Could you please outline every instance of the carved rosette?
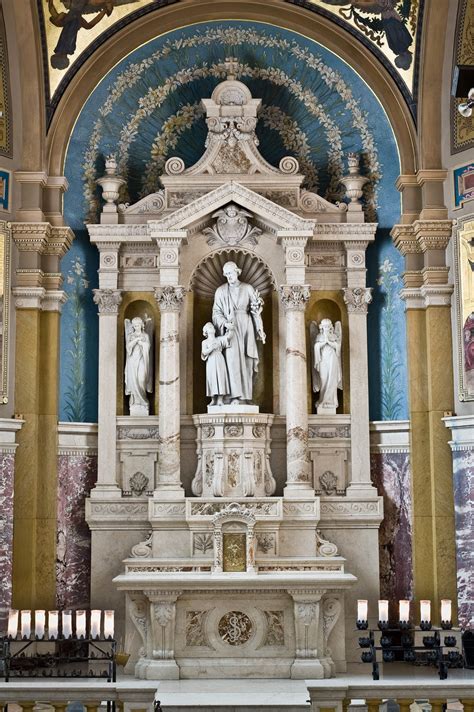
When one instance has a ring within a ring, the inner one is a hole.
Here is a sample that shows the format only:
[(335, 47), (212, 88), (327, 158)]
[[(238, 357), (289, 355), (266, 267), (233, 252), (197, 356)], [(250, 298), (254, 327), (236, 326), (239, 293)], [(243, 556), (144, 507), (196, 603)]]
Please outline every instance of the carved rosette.
[(93, 289), (93, 301), (98, 307), (100, 315), (105, 314), (118, 314), (118, 309), (122, 301), (121, 290), (107, 288), (105, 289)]
[(349, 313), (353, 313), (366, 314), (368, 307), (372, 300), (372, 288), (357, 287), (355, 288), (344, 288), (344, 301), (347, 307)]
[(286, 311), (304, 311), (305, 308), (310, 296), (311, 290), (310, 285), (281, 285), (279, 288), (281, 302)]
[(154, 291), (156, 301), (161, 312), (179, 312), (184, 301), (186, 290), (183, 286), (166, 285), (164, 286), (156, 287)]

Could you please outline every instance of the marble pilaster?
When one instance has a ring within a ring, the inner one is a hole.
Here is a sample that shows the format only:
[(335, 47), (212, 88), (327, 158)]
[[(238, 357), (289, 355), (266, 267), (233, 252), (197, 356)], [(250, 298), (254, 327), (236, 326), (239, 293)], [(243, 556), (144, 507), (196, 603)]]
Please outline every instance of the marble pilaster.
[(155, 297), (161, 313), (160, 326), (160, 364), (159, 387), (159, 427), (160, 439), (158, 472), (155, 492), (162, 498), (184, 497), (184, 490), (181, 483), (180, 472), (180, 371), (179, 348), (179, 326), (180, 310), (185, 297), (185, 289), (181, 286), (166, 285), (155, 289)]
[(367, 320), (367, 313), (368, 305), (372, 300), (371, 289), (361, 286), (344, 288), (344, 300), (347, 306), (349, 329), (349, 341), (351, 372), (350, 385), (351, 419), (351, 478), (347, 494), (354, 496), (365, 496), (373, 494), (373, 488), (370, 478), (369, 402), (368, 379)]
[(284, 497), (314, 496), (314, 490), (312, 486), (308, 453), (307, 373), (306, 356), (305, 323), (304, 310), (310, 295), (310, 288), (306, 285), (282, 285), (280, 289), (280, 298), (286, 313), (286, 395), (287, 461), (287, 479), (284, 491)]
[(459, 625), (465, 629), (474, 630), (474, 590), (473, 585), (474, 553), (474, 415), (447, 417), (443, 419), (446, 427), (451, 430), (451, 437), (450, 446), (452, 451), (453, 465), (453, 480), (455, 520), (458, 617)]
[(98, 471), (97, 484), (91, 494), (92, 498), (120, 497), (121, 493), (117, 483), (116, 462), (116, 386), (117, 354), (117, 327), (118, 311), (121, 300), (121, 291), (115, 288), (94, 289), (94, 301), (99, 307), (99, 375), (98, 422), (99, 426), (98, 435)]

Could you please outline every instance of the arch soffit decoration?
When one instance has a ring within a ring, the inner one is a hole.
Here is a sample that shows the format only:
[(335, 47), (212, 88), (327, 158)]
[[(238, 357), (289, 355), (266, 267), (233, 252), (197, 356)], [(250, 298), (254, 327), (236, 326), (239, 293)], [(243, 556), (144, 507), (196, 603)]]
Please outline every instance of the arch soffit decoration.
[[(184, 0), (177, 4), (161, 8), (133, 22), (111, 38), (92, 55), (70, 82), (58, 105), (51, 124), (47, 140), (48, 175), (62, 175), (68, 142), (76, 120), (89, 96), (97, 85), (116, 64), (138, 47), (160, 35), (183, 27), (183, 18), (187, 19), (186, 26), (205, 21), (232, 20), (256, 21), (275, 25), (298, 33), (321, 44), (340, 57), (360, 75), (378, 98), (385, 110), (394, 132), (400, 154), (401, 170), (404, 174), (414, 173), (418, 167), (416, 130), (408, 107), (394, 80), (376, 57), (345, 30), (326, 18), (299, 7), (291, 5), (282, 6), (279, 0), (246, 0), (238, 4), (238, 13), (232, 0), (221, 0), (218, 4), (212, 0), (203, 0), (198, 5), (191, 0)], [(158, 34), (156, 20), (158, 13), (160, 20)]]

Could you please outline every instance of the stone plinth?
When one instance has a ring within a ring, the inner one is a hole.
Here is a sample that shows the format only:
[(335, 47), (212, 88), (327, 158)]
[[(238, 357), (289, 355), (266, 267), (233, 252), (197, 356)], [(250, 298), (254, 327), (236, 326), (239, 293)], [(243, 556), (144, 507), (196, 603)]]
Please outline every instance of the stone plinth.
[(271, 496), (275, 490), (275, 483), (270, 466), (270, 429), (274, 416), (268, 414), (228, 412), (224, 409), (220, 412), (192, 416), (197, 429), (197, 447), (198, 465), (192, 485), (193, 493), (198, 496), (211, 497), (227, 497)]

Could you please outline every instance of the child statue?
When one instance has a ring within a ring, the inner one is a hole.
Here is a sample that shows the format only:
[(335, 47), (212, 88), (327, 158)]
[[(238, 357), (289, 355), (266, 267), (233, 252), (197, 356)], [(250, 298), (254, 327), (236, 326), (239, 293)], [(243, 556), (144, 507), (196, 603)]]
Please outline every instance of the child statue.
[(216, 336), (216, 330), (212, 322), (207, 322), (203, 328), (203, 334), (206, 338), (202, 341), (201, 357), (203, 361), (206, 361), (206, 395), (212, 398), (210, 405), (215, 406), (223, 406), (225, 397), (230, 395), (230, 386), (226, 362), (222, 353), (223, 349), (229, 347), (232, 334), (232, 329), (228, 330), (224, 336)]

